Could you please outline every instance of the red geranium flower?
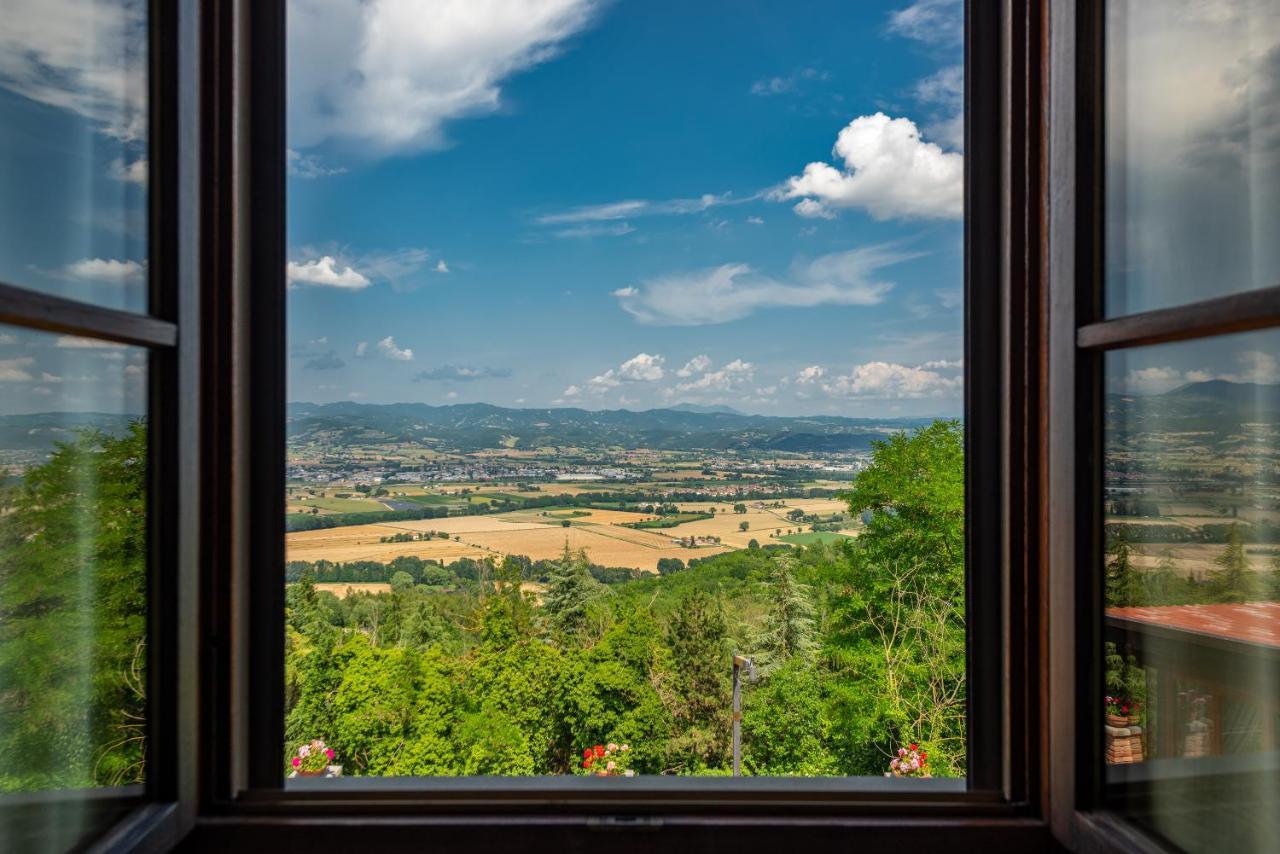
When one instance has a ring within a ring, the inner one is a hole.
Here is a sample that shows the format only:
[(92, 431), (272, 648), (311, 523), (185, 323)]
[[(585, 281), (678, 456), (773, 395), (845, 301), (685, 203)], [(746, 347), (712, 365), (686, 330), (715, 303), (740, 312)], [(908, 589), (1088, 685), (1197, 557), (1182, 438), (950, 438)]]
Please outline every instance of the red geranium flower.
[(918, 750), (918, 746), (917, 743), (911, 743), (910, 748), (913, 752), (914, 751)]
[(592, 758), (589, 757), (583, 760), (583, 768), (590, 768), (593, 762)]
[(590, 748), (586, 748), (583, 753), (584, 758), (589, 759), (594, 756), (594, 751)]
[(605, 751), (604, 747), (600, 745), (597, 745), (593, 747), (595, 757), (602, 757), (605, 755)]

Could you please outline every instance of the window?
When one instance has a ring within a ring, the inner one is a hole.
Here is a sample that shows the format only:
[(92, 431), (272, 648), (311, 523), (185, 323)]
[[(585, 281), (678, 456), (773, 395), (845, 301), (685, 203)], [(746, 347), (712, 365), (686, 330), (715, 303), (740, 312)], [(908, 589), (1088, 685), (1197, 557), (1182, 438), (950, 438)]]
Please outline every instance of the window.
[(1106, 3), (1103, 121), (1104, 218), (1100, 277), (1105, 320), (1081, 330), (1098, 434), (1100, 477), (1089, 486), (1095, 529), (1090, 620), (1099, 620), (1098, 671), (1083, 725), (1102, 732), (1089, 763), (1101, 763), (1099, 804), (1189, 851), (1224, 845), (1246, 850), (1270, 850), (1280, 844), (1275, 818), (1280, 699), (1280, 529), (1276, 515), (1277, 353), (1274, 307), (1280, 264), (1272, 238), (1280, 199), (1275, 73), (1280, 40), (1274, 3), (1176, 4)]
[(159, 115), (169, 91), (152, 83), (153, 21), (144, 2), (75, 2), (8, 5), (0, 40), (0, 405), (0, 846), (8, 850), (53, 851), (86, 846), (111, 825), (173, 797), (168, 731), (173, 719), (170, 657), (174, 527), (171, 445), (176, 334), (169, 233), (153, 212), (168, 212), (169, 190), (151, 191), (169, 155)]
[(288, 431), (286, 496), (285, 773), (303, 776), (749, 776), (949, 778), (955, 791), (967, 770), (963, 225), (963, 10), (960, 4), (863, 4), (834, 3), (799, 20), (780, 4), (709, 7), (571, 1), (519, 4), (290, 4), (288, 19)]

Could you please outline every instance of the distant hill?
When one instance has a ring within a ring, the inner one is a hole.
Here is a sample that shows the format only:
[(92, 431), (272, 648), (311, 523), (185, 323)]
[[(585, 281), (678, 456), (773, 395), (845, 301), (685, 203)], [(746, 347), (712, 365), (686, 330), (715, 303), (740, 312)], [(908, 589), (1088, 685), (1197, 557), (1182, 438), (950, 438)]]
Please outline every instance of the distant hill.
[(858, 419), (829, 416), (785, 417), (749, 415), (734, 411), (693, 411), (687, 406), (641, 411), (618, 410), (590, 411), (574, 408), (540, 409), (514, 409), (482, 404), (432, 406), (425, 404), (362, 404), (345, 402), (329, 404), (295, 403), (288, 406), (288, 434), (291, 442), (317, 441), (344, 444), (391, 442), (438, 443), (449, 449), (464, 451), (504, 447), (650, 448), (664, 450), (842, 451), (868, 449), (873, 441), (932, 422), (930, 418)]
[(1239, 383), (1219, 379), (1187, 384), (1161, 394), (1141, 396), (1137, 395), (1111, 394), (1107, 397), (1108, 427), (1114, 429), (1124, 426), (1131, 432), (1206, 432), (1216, 435), (1221, 442), (1238, 433), (1242, 424), (1270, 423), (1280, 429), (1280, 384)]
[(114, 435), (122, 435), (130, 423), (140, 416), (92, 412), (78, 413), (54, 412), (22, 415), (10, 415), (0, 416), (0, 449), (20, 451), (50, 451), (56, 442), (72, 440), (77, 429), (95, 429)]
[(740, 415), (745, 414), (727, 405), (714, 405), (710, 406), (687, 403), (681, 403), (667, 408), (672, 411), (702, 414), (721, 414)]

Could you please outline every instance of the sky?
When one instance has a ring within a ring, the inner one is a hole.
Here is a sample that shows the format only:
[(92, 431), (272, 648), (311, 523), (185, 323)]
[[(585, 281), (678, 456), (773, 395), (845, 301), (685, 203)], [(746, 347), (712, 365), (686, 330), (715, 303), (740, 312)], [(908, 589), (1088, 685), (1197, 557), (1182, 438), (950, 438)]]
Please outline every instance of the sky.
[[(289, 399), (637, 409), (694, 402), (769, 414), (958, 415), (962, 409), (962, 25), (960, 0), (783, 3), (779, 0), (289, 0)], [(1107, 312), (1114, 315), (1280, 283), (1280, 23), (1269, 0), (1172, 0), (1107, 6), (1106, 257)], [(145, 311), (147, 288), (146, 0), (10, 0), (0, 32), (0, 281), (130, 311)], [(145, 352), (0, 326), (0, 414), (54, 411), (141, 412), (145, 401)], [(1280, 383), (1280, 361), (1269, 337), (1232, 337), (1129, 351), (1108, 371), (1108, 390), (1155, 395), (1204, 378)]]
[(803, 11), (779, 2), (651, 2), (572, 0), (474, 0), (427, 3), (296, 1), (289, 5), (289, 391), (291, 400), (448, 403), (481, 402), (520, 407), (649, 408), (692, 402), (771, 414), (958, 415), (962, 398), (962, 23), (960, 2), (812, 2)]

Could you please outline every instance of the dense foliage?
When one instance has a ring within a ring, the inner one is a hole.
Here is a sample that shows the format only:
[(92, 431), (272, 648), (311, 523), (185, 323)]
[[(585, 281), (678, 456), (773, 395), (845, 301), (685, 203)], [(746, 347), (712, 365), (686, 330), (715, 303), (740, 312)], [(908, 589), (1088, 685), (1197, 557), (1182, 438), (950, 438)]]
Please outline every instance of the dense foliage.
[(28, 471), (19, 482), (0, 491), (0, 791), (72, 788), (142, 782), (145, 764), (144, 716), (146, 593), (146, 431), (135, 422), (121, 438), (90, 430), (56, 447), (49, 461)]
[(859, 538), (799, 547), (765, 547), (664, 565), (659, 576), (621, 576), (604, 585), (585, 554), (566, 550), (559, 561), (537, 563), (521, 558), (438, 567), (425, 561), (398, 559), (377, 575), (393, 581), (390, 593), (354, 593), (342, 599), (315, 589), (316, 569), (334, 573), (334, 565), (291, 565), (287, 620), (287, 756), (311, 739), (323, 739), (349, 774), (579, 774), (583, 750), (598, 744), (628, 744), (628, 765), (639, 773), (720, 774), (730, 770), (730, 658), (736, 651), (755, 657), (760, 676), (743, 691), (743, 760), (746, 773), (761, 775), (883, 774), (899, 746), (914, 741), (927, 748), (935, 774), (961, 774), (964, 767), (963, 486), (961, 427), (940, 422), (881, 444), (846, 499), (870, 521)]

